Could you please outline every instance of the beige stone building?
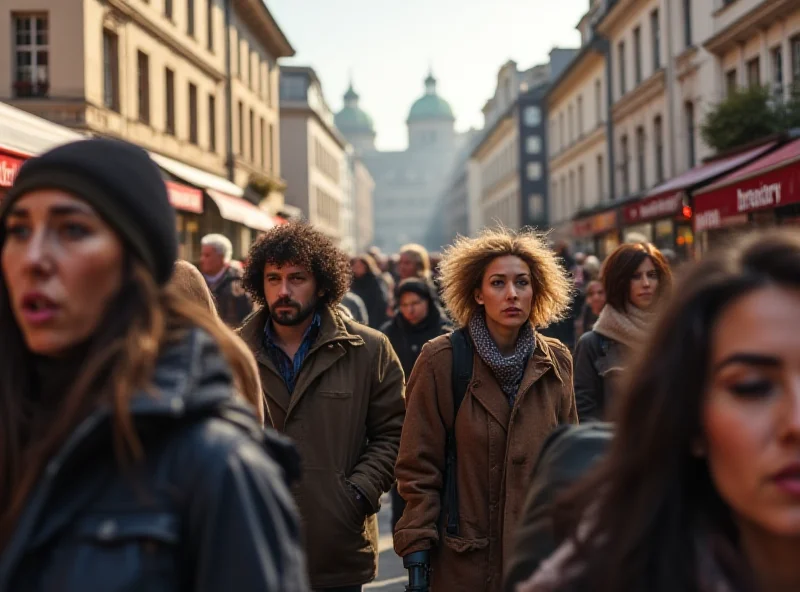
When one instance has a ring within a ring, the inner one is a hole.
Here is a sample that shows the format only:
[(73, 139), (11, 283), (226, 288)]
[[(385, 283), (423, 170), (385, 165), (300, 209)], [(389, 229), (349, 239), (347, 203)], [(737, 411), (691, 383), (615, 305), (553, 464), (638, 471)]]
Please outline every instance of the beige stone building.
[(358, 156), (352, 155), (350, 167), (353, 185), (353, 219), (355, 252), (363, 252), (374, 244), (374, 206), (373, 202), (375, 183), (365, 163)]
[(348, 144), (334, 124), (333, 115), (325, 100), (320, 82), (312, 68), (297, 66), (284, 66), (281, 70), (280, 93), (280, 118), (282, 131), (280, 149), (282, 159), (284, 163), (283, 174), (287, 181), (286, 202), (300, 209), (308, 221), (347, 247), (352, 236), (346, 235), (352, 215), (351, 191), (347, 158)]
[[(224, 232), (232, 238), (237, 256), (244, 254), (256, 232), (270, 226), (270, 217), (253, 205), (261, 201), (280, 208), (283, 184), (280, 173), (278, 95), (279, 74), (277, 59), (294, 54), (294, 50), (261, 0), (232, 0), (227, 16), (222, 0), (25, 0), (0, 0), (0, 22), (6, 23), (8, 43), (0, 45), (0, 98), (16, 107), (85, 133), (124, 138), (150, 150), (171, 179), (206, 191), (202, 212), (180, 212), (178, 229), (187, 259), (195, 257), (200, 235), (211, 230)], [(257, 192), (243, 190), (249, 186), (261, 189)]]

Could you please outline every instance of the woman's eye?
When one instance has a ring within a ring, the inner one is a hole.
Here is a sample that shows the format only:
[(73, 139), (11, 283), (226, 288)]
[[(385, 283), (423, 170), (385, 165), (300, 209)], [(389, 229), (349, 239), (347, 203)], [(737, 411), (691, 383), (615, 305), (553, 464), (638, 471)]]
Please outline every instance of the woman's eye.
[(747, 398), (753, 398), (765, 396), (771, 393), (773, 389), (773, 383), (770, 381), (765, 379), (763, 380), (759, 380), (743, 381), (732, 385), (728, 388), (734, 395)]
[(528, 286), (529, 284), (528, 280), (520, 280), (516, 283), (520, 286)]
[(90, 230), (85, 226), (80, 224), (74, 223), (66, 223), (62, 228), (62, 233), (70, 239), (80, 239), (85, 237), (90, 234)]
[(501, 287), (503, 284), (504, 283), (500, 280), (495, 280), (491, 282), (491, 285), (494, 287)]
[(22, 239), (28, 237), (30, 233), (30, 229), (24, 225), (19, 224), (9, 225), (6, 229), (7, 236), (17, 239)]
[(658, 273), (654, 271), (648, 273), (648, 278), (653, 279), (657, 279), (658, 277)]

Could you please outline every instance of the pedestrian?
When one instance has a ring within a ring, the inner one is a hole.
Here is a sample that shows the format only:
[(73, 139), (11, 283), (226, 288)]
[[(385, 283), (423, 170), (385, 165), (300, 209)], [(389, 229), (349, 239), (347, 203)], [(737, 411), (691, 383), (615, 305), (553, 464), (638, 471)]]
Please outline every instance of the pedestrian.
[(586, 287), (586, 293), (585, 302), (582, 313), (577, 322), (578, 334), (581, 336), (591, 331), (598, 319), (600, 314), (606, 303), (605, 293), (602, 281), (598, 280), (590, 280)]
[[(396, 470), (399, 493), (408, 505), (395, 530), (394, 547), (410, 570), (410, 577), (430, 569), (432, 592), (463, 590), (493, 592), (501, 589), (503, 568), (538, 452), (548, 434), (559, 424), (577, 422), (570, 353), (560, 342), (540, 335), (535, 329), (561, 317), (569, 304), (569, 279), (540, 236), (530, 231), (517, 233), (503, 229), (491, 229), (474, 238), (460, 238), (445, 252), (440, 271), (444, 297), (450, 315), (461, 329), (452, 336), (439, 336), (424, 347), (408, 383), (407, 412)], [(453, 371), (466, 360), (454, 353), (454, 338), (464, 339), (471, 372)], [(466, 392), (456, 412), (456, 384), (464, 377)]]
[[(222, 323), (220, 318), (221, 329), (228, 333), (230, 338), (239, 351), (240, 356), (235, 361), (241, 365), (233, 367), (236, 382), (238, 390), (246, 401), (252, 405), (261, 424), (265, 424), (265, 405), (255, 358), (250, 350), (242, 340)], [(214, 300), (203, 276), (195, 266), (187, 261), (177, 260), (175, 265), (170, 283), (171, 287), (184, 297), (202, 307), (216, 318), (219, 319)]]
[[(568, 244), (564, 241), (559, 241), (555, 246), (555, 253), (562, 268), (570, 280), (570, 301), (566, 312), (562, 317), (550, 325), (541, 329), (541, 334), (559, 340), (572, 351), (575, 345), (575, 323), (583, 305), (583, 296), (576, 282), (576, 276), (577, 266), (575, 260), (570, 253)], [(581, 280), (582, 282), (582, 274), (577, 274)]]
[(345, 313), (354, 320), (363, 325), (369, 326), (369, 317), (365, 303), (358, 295), (351, 291), (345, 293), (339, 306), (339, 310)]
[(231, 328), (238, 328), (246, 317), (252, 312), (253, 307), (252, 302), (243, 287), (241, 265), (232, 261), (233, 248), (230, 240), (222, 234), (210, 234), (203, 237), (201, 241), (201, 255), (200, 268), (215, 299), (220, 318)]
[(277, 463), (272, 454), (291, 455), (283, 440), (264, 432), (252, 411), (237, 395), (233, 369), (246, 365), (229, 334), (212, 315), (168, 287), (177, 252), (174, 215), (160, 171), (144, 150), (120, 141), (93, 138), (63, 145), (26, 162), (0, 206), (0, 340), (4, 344), (0, 383), (0, 590), (56, 590), (67, 592), (94, 590), (224, 591), (305, 590), (307, 585), (296, 512), (285, 480), (294, 467)]
[(362, 299), (366, 308), (370, 328), (379, 329), (387, 320), (387, 311), (389, 307), (388, 296), (388, 290), (381, 277), (381, 273), (370, 256), (366, 255), (361, 255), (351, 259), (351, 266), (353, 277), (351, 290)]
[(628, 243), (620, 246), (606, 259), (601, 272), (606, 302), (593, 329), (580, 338), (575, 353), (575, 389), (579, 416), (582, 422), (605, 419), (606, 411), (619, 388), (633, 354), (641, 348), (652, 332), (659, 308), (670, 292), (672, 272), (661, 254), (651, 243)]
[[(428, 283), (419, 278), (411, 278), (401, 282), (397, 289), (399, 304), (399, 314), (385, 324), (381, 330), (388, 338), (402, 365), (405, 376), (409, 377), (424, 345), (436, 337), (450, 333), (453, 329), (450, 321), (439, 306)], [(405, 508), (405, 504), (394, 485), (391, 491), (392, 509), (392, 532)]]
[(399, 252), (399, 258), (397, 268), (397, 273), (400, 281), (413, 277), (417, 277), (430, 280), (432, 276), (429, 253), (423, 246), (413, 243), (402, 246)]
[(650, 592), (699, 591), (748, 592), (779, 592), (800, 590), (800, 564), (797, 560), (797, 542), (800, 538), (800, 497), (798, 493), (798, 459), (800, 455), (800, 266), (800, 237), (794, 232), (772, 230), (769, 234), (757, 234), (690, 266), (639, 358), (624, 397), (614, 402), (617, 421), (609, 455), (563, 504), (575, 518), (567, 541), (519, 591), (550, 592), (645, 590)]
[(303, 522), (311, 585), (314, 590), (358, 591), (376, 576), (378, 553), (377, 513), (381, 496), (391, 488), (404, 415), (404, 377), (400, 363), (385, 335), (341, 316), (336, 308), (351, 282), (349, 258), (324, 234), (308, 224), (293, 222), (266, 231), (252, 246), (244, 278), (245, 287), (261, 308), (248, 319), (240, 333), (256, 356), (273, 427), (296, 441), (303, 464), (302, 479), (294, 491)]

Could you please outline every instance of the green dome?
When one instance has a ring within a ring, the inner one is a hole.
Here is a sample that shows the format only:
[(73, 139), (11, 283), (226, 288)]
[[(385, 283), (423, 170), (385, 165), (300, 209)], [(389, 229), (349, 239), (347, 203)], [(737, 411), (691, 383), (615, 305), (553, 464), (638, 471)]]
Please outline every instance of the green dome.
[(371, 117), (363, 110), (359, 106), (359, 96), (354, 90), (351, 84), (344, 96), (344, 107), (340, 112), (335, 115), (334, 120), (336, 126), (340, 131), (346, 135), (355, 134), (374, 134), (374, 126)]
[(424, 96), (417, 100), (413, 105), (410, 111), (408, 119), (408, 123), (435, 120), (454, 121), (455, 119), (453, 112), (448, 102), (439, 96), (436, 91), (436, 80), (431, 72), (425, 80), (426, 92)]

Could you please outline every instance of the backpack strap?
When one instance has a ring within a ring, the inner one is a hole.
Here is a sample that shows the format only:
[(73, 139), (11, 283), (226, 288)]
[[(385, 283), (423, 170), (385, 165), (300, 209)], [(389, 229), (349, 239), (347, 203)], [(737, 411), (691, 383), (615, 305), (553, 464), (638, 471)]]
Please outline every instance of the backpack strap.
[(443, 514), (446, 518), (446, 533), (457, 536), (459, 531), (458, 524), (459, 520), (456, 461), (455, 422), (461, 404), (464, 399), (472, 377), (473, 369), (473, 347), (471, 339), (466, 328), (461, 328), (451, 333), (449, 337), (452, 347), (453, 356), (452, 361), (452, 387), (453, 405), (454, 411), (452, 424), (446, 430), (445, 461), (445, 494), (442, 509)]

